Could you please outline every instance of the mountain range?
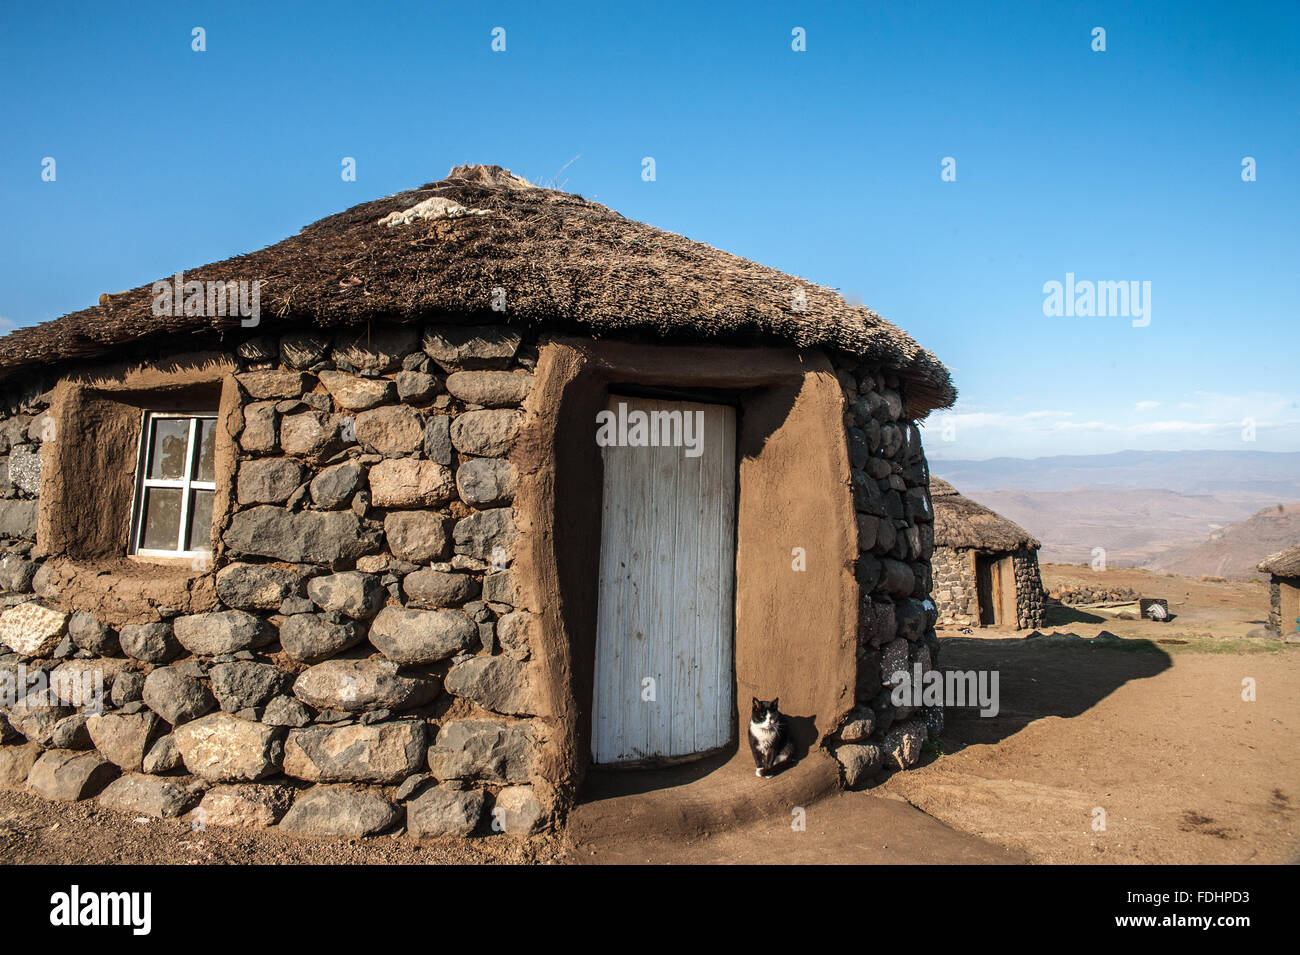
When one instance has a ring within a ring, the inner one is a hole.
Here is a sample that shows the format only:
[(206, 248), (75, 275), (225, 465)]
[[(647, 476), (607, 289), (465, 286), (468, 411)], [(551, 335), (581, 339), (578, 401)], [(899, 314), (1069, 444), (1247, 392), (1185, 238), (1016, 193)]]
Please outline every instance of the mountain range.
[(1041, 561), (1067, 563), (1090, 562), (1101, 547), (1109, 563), (1144, 567), (1165, 572), (1245, 578), (1256, 575), (1255, 564), (1266, 555), (1300, 542), (1300, 453), (1244, 451), (1157, 452), (1129, 451), (1106, 455), (1057, 456), (1037, 459), (932, 460), (932, 472), (953, 484), (961, 492), (1023, 526), (1042, 541)]

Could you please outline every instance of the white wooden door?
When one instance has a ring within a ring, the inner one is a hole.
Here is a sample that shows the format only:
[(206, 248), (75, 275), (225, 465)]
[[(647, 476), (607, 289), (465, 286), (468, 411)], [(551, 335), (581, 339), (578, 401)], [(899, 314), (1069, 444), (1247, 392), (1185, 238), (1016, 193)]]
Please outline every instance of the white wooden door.
[(674, 412), (701, 425), (697, 452), (681, 443), (675, 446), (631, 444), (646, 434), (627, 427), (627, 445), (606, 445), (602, 450), (604, 470), (598, 616), (593, 697), (592, 752), (596, 763), (613, 763), (704, 752), (731, 740), (734, 708), (733, 651), (735, 542), (735, 410), (721, 405), (612, 396), (608, 408), (633, 424), (636, 411), (659, 423), (658, 434)]

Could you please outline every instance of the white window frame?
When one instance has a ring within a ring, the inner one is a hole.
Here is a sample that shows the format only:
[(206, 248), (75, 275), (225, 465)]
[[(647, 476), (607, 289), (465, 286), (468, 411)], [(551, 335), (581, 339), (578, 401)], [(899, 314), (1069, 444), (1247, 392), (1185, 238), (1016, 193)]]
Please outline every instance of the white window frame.
[[(190, 521), (190, 503), (195, 490), (216, 491), (215, 481), (199, 481), (194, 478), (194, 467), (198, 449), (199, 422), (206, 420), (216, 421), (216, 412), (190, 411), (146, 411), (142, 417), (135, 485), (129, 555), (154, 558), (192, 558), (210, 553), (210, 546), (189, 550), (183, 549)], [(150, 488), (176, 488), (182, 490), (181, 509), (176, 550), (167, 550), (144, 548), (140, 546), (144, 535), (145, 502), (146, 492)], [(151, 441), (155, 421), (166, 419), (188, 419), (189, 423), (184, 475), (181, 479), (149, 479)]]

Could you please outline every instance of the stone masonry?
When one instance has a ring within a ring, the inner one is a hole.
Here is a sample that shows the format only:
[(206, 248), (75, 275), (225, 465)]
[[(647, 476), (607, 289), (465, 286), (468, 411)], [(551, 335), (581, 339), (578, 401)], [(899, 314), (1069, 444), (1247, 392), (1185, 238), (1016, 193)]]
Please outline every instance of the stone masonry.
[[(210, 564), (128, 579), (120, 568), (94, 568), (36, 547), (43, 442), (94, 440), (94, 433), (57, 435), (48, 416), (54, 382), (11, 386), (0, 408), (0, 786), (27, 786), (53, 799), (92, 799), (128, 812), (226, 825), (269, 826), (307, 835), (360, 837), (404, 826), (416, 836), (459, 836), (496, 831), (527, 835), (556, 822), (555, 784), (538, 767), (539, 746), (552, 730), (529, 689), (537, 619), (517, 602), (512, 564), (522, 538), (511, 507), (518, 477), (509, 458), (542, 341), (503, 327), (377, 326), (331, 334), (307, 331), (252, 336), (227, 352), (238, 400), (219, 414), (236, 452), (227, 506), (217, 510)], [(858, 628), (855, 708), (826, 738), (850, 787), (862, 786), (884, 769), (914, 766), (927, 739), (943, 730), (943, 709), (893, 705), (893, 673), (934, 667), (938, 653), (931, 559), (934, 539), (927, 463), (898, 378), (833, 357), (842, 387), (858, 534)], [(103, 698), (88, 700), (70, 691), (90, 675), (99, 681)]]
[(886, 769), (905, 769), (917, 763), (926, 739), (943, 731), (943, 712), (941, 707), (896, 706), (892, 701), (893, 675), (900, 670), (911, 674), (916, 663), (927, 673), (937, 662), (939, 644), (934, 628), (937, 616), (932, 597), (933, 512), (928, 491), (929, 475), (917, 425), (907, 418), (899, 379), (868, 367), (836, 361), (837, 373), (845, 396), (847, 433), (860, 552), (856, 567), (859, 596), (858, 670), (855, 707), (831, 740), (847, 786), (860, 787)]
[[(939, 609), (939, 624), (952, 627), (977, 627), (980, 620), (974, 563), (974, 551), (964, 548), (938, 547), (931, 557), (934, 574), (934, 596)], [(1042, 626), (1046, 594), (1043, 587), (1036, 552), (1029, 548), (1022, 548), (1010, 554), (1015, 577), (1017, 628), (1028, 629)]]
[[(548, 731), (527, 690), (533, 628), (527, 612), (513, 605), (512, 561), (519, 535), (511, 515), (515, 476), (508, 454), (533, 377), (537, 348), (507, 329), (395, 325), (329, 333), (304, 332), (248, 338), (231, 353), (239, 401), (221, 417), (238, 452), (230, 504), (215, 531), (212, 562), (185, 580), (182, 607), (154, 581), (95, 584), (84, 566), (57, 557), (41, 560), (35, 547), (43, 441), (94, 440), (95, 434), (55, 435), (48, 415), (51, 381), (9, 392), (0, 407), (0, 747), (1, 786), (26, 785), (52, 798), (91, 798), (130, 812), (234, 825), (271, 826), (309, 835), (363, 836), (404, 824), (414, 834), (433, 836), (502, 831), (525, 835), (551, 823), (555, 799), (534, 766), (536, 744)], [(78, 677), (96, 671), (103, 699), (60, 692), (58, 676)]]

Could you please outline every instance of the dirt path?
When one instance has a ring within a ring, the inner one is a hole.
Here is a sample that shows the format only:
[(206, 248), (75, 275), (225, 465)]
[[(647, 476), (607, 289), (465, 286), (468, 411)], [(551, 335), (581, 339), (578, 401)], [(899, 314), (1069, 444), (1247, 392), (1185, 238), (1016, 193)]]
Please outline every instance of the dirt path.
[[(1168, 598), (1176, 619), (1166, 624), (1121, 620), (1071, 608), (1056, 608), (1040, 637), (993, 629), (943, 639), (943, 669), (998, 671), (1001, 712), (987, 719), (970, 709), (950, 711), (946, 731), (917, 768), (890, 776), (866, 793), (841, 793), (809, 807), (806, 833), (792, 833), (786, 806), (753, 806), (760, 820), (703, 834), (629, 825), (624, 836), (578, 847), (578, 861), (735, 862), (865, 862), (1221, 863), (1300, 862), (1300, 646), (1244, 637), (1262, 621), (1267, 591), (1258, 583), (1229, 583), (1122, 569), (1108, 571), (1108, 585)], [(1049, 587), (1064, 579), (1093, 582), (1090, 568), (1047, 566), (1044, 573)], [(1256, 681), (1256, 702), (1242, 700), (1242, 680)], [(1093, 829), (1096, 809), (1104, 810), (1105, 831)], [(1104, 630), (1121, 639), (1092, 643)]]
[(0, 790), (0, 862), (11, 864), (165, 864), (170, 865), (323, 864), (362, 865), (706, 863), (994, 863), (1026, 861), (1024, 854), (960, 833), (905, 804), (860, 793), (840, 793), (807, 806), (803, 831), (792, 827), (793, 816), (781, 809), (755, 822), (715, 833), (630, 833), (620, 837), (576, 841), (569, 833), (520, 841), (502, 836), (462, 840), (414, 840), (398, 835), (359, 840), (316, 840), (295, 838), (269, 830), (245, 831), (213, 827), (196, 832), (186, 823), (158, 820), (142, 822), (90, 803), (56, 804), (22, 791)]
[(904, 803), (863, 792), (839, 792), (807, 806), (801, 819), (804, 829), (795, 828), (796, 818), (791, 811), (774, 812), (755, 822), (718, 832), (666, 835), (648, 839), (638, 833), (593, 844), (577, 842), (573, 861), (596, 864), (650, 863), (657, 864), (816, 864), (820, 865), (961, 864), (1007, 864), (1029, 862), (1027, 854), (957, 830)]
[[(1202, 639), (1165, 646), (1136, 640), (1110, 646), (1066, 638), (944, 641), (943, 668), (999, 670), (1002, 710), (996, 718), (981, 718), (971, 710), (950, 712), (940, 759), (889, 779), (876, 791), (904, 799), (949, 826), (1025, 852), (1036, 863), (1287, 863), (1300, 861), (1300, 647), (1263, 648), (1260, 641), (1234, 641), (1252, 648), (1234, 650)], [(1256, 680), (1257, 702), (1242, 701), (1242, 680)], [(1105, 811), (1105, 832), (1093, 831), (1096, 809)]]
[[(1061, 607), (1049, 608), (1045, 630), (1062, 627), (1083, 636), (1093, 636), (1103, 628), (1122, 636), (1152, 638), (1185, 635), (1228, 638), (1243, 637), (1266, 623), (1268, 612), (1268, 586), (1261, 581), (1241, 582), (1163, 574), (1138, 569), (1110, 567), (1103, 572), (1094, 572), (1086, 565), (1043, 564), (1041, 569), (1044, 585), (1052, 593), (1064, 584), (1134, 590), (1143, 596), (1167, 599), (1174, 619), (1164, 624), (1148, 620), (1121, 620), (1101, 610)], [(1023, 636), (1012, 631), (1000, 631), (1005, 634)]]
[[(577, 812), (565, 833), (521, 840), (496, 835), (468, 840), (413, 840), (399, 834), (359, 840), (317, 840), (297, 838), (269, 830), (245, 831), (212, 826), (197, 832), (184, 822), (138, 819), (85, 802), (59, 805), (22, 791), (0, 790), (0, 862), (15, 864), (347, 864), (403, 864), (876, 863), (957, 862), (982, 864), (1025, 861), (1024, 854), (954, 830), (906, 804), (861, 793), (839, 793), (818, 799), (828, 786), (824, 771), (812, 759), (800, 775), (758, 783), (743, 758), (714, 767), (713, 778), (691, 774), (683, 784), (631, 795), (613, 793)], [(703, 806), (705, 790), (746, 786), (750, 793), (719, 816), (716, 799)], [(802, 828), (793, 826), (799, 808)]]
[(96, 806), (92, 801), (71, 804), (50, 802), (29, 792), (0, 789), (0, 862), (11, 864), (56, 864), (273, 865), (484, 864), (550, 863), (561, 861), (570, 853), (561, 837), (551, 836), (522, 840), (501, 836), (469, 840), (446, 839), (417, 841), (403, 837), (383, 836), (365, 839), (325, 840), (298, 838), (270, 830), (243, 830), (212, 826), (197, 832), (187, 823), (163, 820), (137, 822), (131, 816)]
[(676, 864), (740, 863), (781, 864), (1002, 863), (1028, 861), (1024, 855), (954, 829), (905, 804), (863, 792), (840, 792), (838, 763), (824, 753), (803, 754), (793, 767), (769, 780), (756, 780), (748, 749), (732, 754), (660, 771), (610, 771), (594, 774), (587, 785), (588, 799), (570, 815), (567, 835), (574, 849), (573, 861), (600, 864), (635, 863)]

